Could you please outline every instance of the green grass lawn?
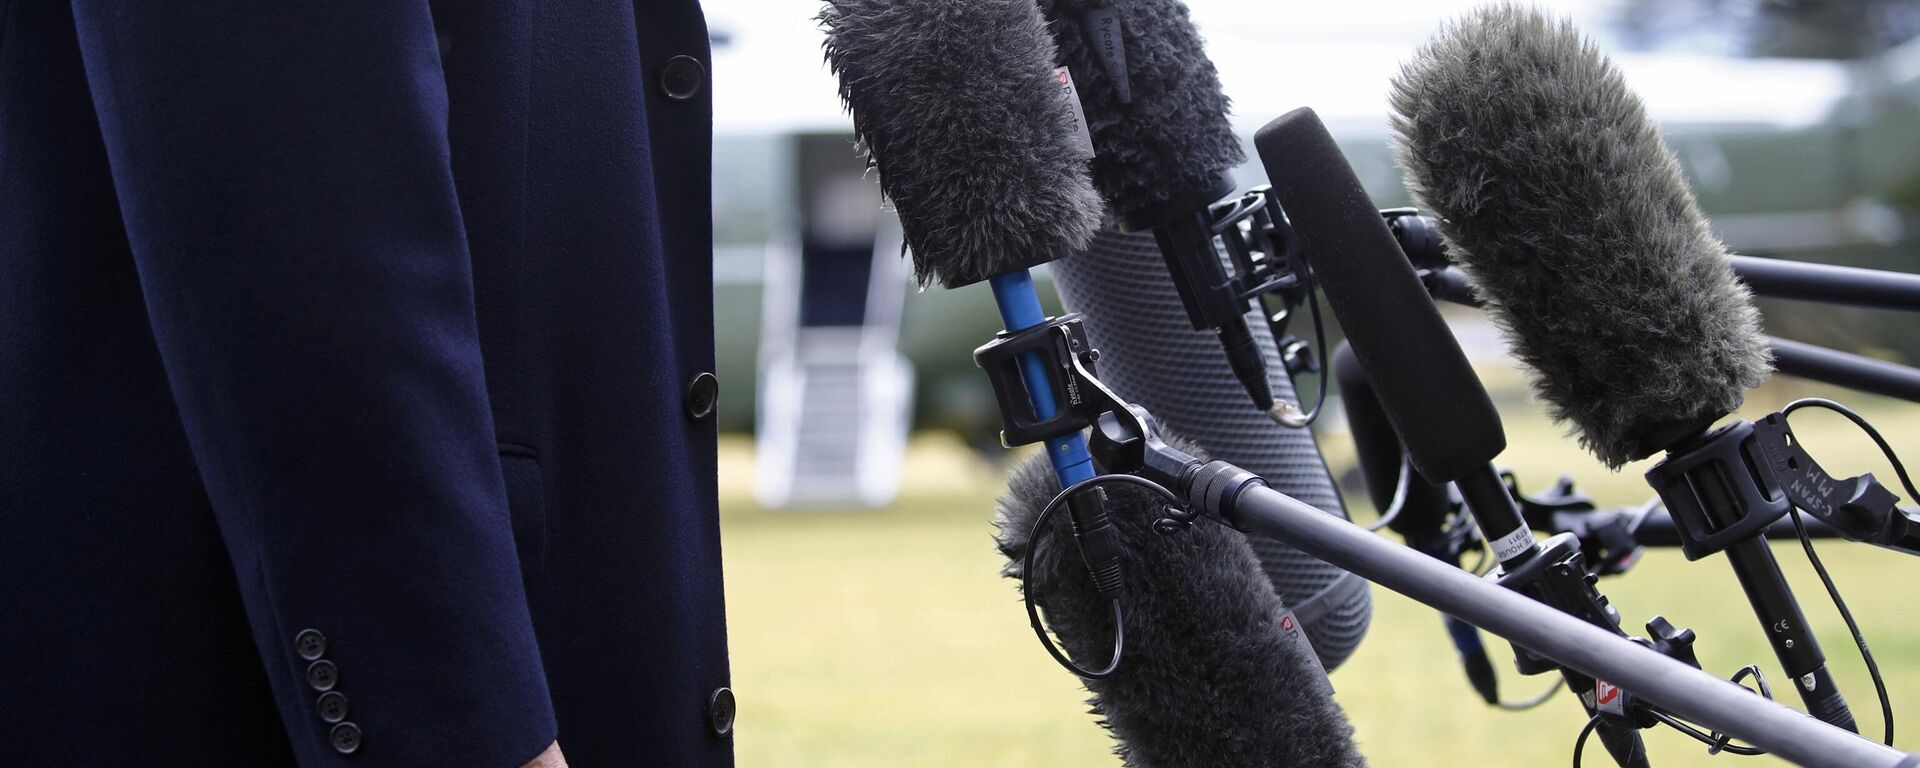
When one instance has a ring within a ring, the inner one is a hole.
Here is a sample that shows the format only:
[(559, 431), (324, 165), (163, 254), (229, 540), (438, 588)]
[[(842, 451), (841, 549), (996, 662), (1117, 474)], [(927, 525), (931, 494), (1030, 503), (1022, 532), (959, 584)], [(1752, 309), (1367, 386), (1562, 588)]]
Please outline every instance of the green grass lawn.
[[(750, 500), (751, 444), (730, 440), (722, 450), (723, 524), (734, 687), (741, 698), (737, 748), (741, 766), (1115, 766), (1107, 737), (1085, 711), (1085, 692), (1037, 646), (991, 539), (992, 500), (1003, 488), (1000, 471), (947, 438), (917, 439), (908, 461), (906, 490), (896, 504), (878, 510), (782, 512), (761, 510)], [(1566, 764), (1583, 716), (1568, 694), (1526, 713), (1501, 712), (1480, 704), (1463, 679), (1436, 613), (1377, 587), (1373, 624), (1358, 652), (1331, 677), (1372, 765), (1385, 767), (1454, 765), (1539, 766)], [(1698, 655), (1709, 670), (1728, 676), (1744, 663), (1760, 662), (1781, 697), (1793, 699), (1723, 558), (1689, 563), (1676, 550), (1649, 553), (1630, 574), (1601, 583), (1634, 633), (1656, 612), (1699, 632)], [(1903, 746), (1920, 737), (1920, 627), (1907, 586), (1920, 574), (1920, 561), (1873, 547), (1832, 541), (1820, 549), (1873, 646), (1891, 690)], [(1650, 496), (1636, 466), (1610, 474), (1536, 414), (1509, 415), (1506, 457), (1530, 489), (1572, 472), (1602, 504), (1634, 503)], [(1881, 717), (1857, 652), (1795, 541), (1775, 546), (1864, 729), (1878, 735)], [(1795, 430), (1822, 465), (1840, 476), (1869, 471), (1892, 483), (1894, 475), (1868, 441), (1837, 416), (1796, 412)], [(1919, 451), (1920, 409), (1855, 398), (1899, 450)], [(1704, 747), (1662, 729), (1647, 736), (1657, 766), (1706, 765)], [(1507, 698), (1525, 698), (1550, 682), (1508, 673), (1501, 679)], [(1322, 440), (1336, 470), (1349, 464), (1346, 436), (1328, 433)], [(1768, 390), (1749, 415), (1779, 406), (1784, 393)], [(1726, 756), (1718, 764), (1777, 765), (1778, 761)], [(1503, 673), (1511, 654), (1488, 638)], [(1605, 762), (1596, 744), (1589, 744), (1589, 766)]]

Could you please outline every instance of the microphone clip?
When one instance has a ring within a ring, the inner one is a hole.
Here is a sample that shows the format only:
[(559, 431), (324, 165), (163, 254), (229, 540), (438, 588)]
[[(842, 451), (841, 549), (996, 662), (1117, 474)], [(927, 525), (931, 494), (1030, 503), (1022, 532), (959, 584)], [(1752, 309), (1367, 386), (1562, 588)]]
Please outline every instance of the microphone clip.
[(1796, 506), (1822, 521), (1846, 539), (1920, 555), (1920, 513), (1898, 507), (1899, 498), (1870, 473), (1844, 478), (1835, 477), (1814, 460), (1794, 433), (1783, 413), (1772, 413), (1753, 422), (1741, 420), (1711, 432), (1695, 444), (1677, 450), (1646, 474), (1674, 519), (1687, 558), (1694, 561), (1762, 533), (1766, 527)]
[[(1095, 377), (1094, 365), (1101, 354), (1089, 344), (1081, 314), (1069, 313), (1017, 332), (1004, 331), (974, 352), (975, 364), (985, 371), (993, 387), (1003, 423), (1001, 442), (1009, 448), (1066, 436), (1093, 427), (1087, 446), (1096, 463), (1108, 473), (1137, 474), (1165, 487), (1182, 487), (1202, 462), (1167, 444), (1159, 435), (1156, 421), (1144, 408), (1128, 403)], [(1043, 396), (1054, 404), (1053, 415), (1044, 419), (1034, 416), (1033, 402)], [(1190, 523), (1195, 516), (1187, 511), (1165, 515), (1169, 529)], [(1036, 358), (1045, 376), (1023, 377), (1022, 368)], [(1029, 392), (1028, 380), (1043, 382), (1044, 392)]]
[[(988, 375), (1002, 419), (1001, 443), (1008, 448), (1071, 435), (1087, 428), (1098, 414), (1112, 407), (1109, 402), (1093, 403), (1094, 396), (1105, 393), (1107, 399), (1116, 399), (1093, 379), (1093, 365), (1100, 355), (1090, 344), (1079, 313), (1070, 313), (1018, 331), (1000, 331), (991, 342), (974, 350), (974, 363)], [(1029, 355), (1036, 356), (1045, 375), (1031, 378), (1032, 384), (1048, 388), (1041, 392), (1029, 391), (1029, 380), (1021, 370)], [(1052, 415), (1041, 419), (1035, 415), (1034, 403), (1042, 399), (1053, 404)]]
[(1192, 327), (1198, 331), (1211, 330), (1218, 338), (1234, 375), (1242, 383), (1254, 405), (1284, 427), (1304, 428), (1313, 418), (1297, 404), (1275, 398), (1261, 339), (1256, 336), (1247, 314), (1258, 312), (1281, 351), (1289, 374), (1314, 367), (1316, 362), (1286, 332), (1294, 308), (1312, 300), (1313, 284), (1296, 237), (1269, 186), (1259, 186), (1240, 196), (1219, 199), (1233, 190), (1231, 180), (1225, 177), (1205, 192), (1121, 216), (1123, 230), (1151, 229)]
[(1761, 534), (1772, 522), (1786, 515), (1793, 503), (1782, 491), (1778, 475), (1765, 454), (1754, 424), (1741, 419), (1672, 449), (1666, 458), (1644, 474), (1665, 505), (1677, 527), (1682, 551), (1688, 560), (1698, 560)]
[(1794, 506), (1806, 511), (1835, 529), (1844, 538), (1920, 555), (1920, 514), (1897, 507), (1898, 498), (1870, 473), (1848, 478), (1835, 478), (1820, 466), (1806, 451), (1780, 412), (1762, 418), (1753, 425), (1755, 441), (1776, 484)]
[(1572, 477), (1563, 475), (1549, 488), (1536, 494), (1529, 494), (1519, 489), (1517, 479), (1509, 472), (1502, 475), (1521, 510), (1523, 519), (1535, 530), (1572, 533), (1578, 540), (1592, 572), (1602, 576), (1624, 573), (1637, 563), (1644, 549), (1634, 537), (1634, 531), (1646, 510), (1598, 509), (1589, 495), (1577, 488)]

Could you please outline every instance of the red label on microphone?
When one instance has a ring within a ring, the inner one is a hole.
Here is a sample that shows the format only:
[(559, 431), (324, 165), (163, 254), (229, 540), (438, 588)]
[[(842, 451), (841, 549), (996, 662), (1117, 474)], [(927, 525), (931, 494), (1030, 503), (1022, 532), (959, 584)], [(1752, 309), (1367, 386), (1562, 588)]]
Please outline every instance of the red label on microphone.
[(1620, 688), (1603, 680), (1595, 679), (1594, 703), (1595, 709), (1599, 712), (1616, 716), (1625, 716), (1625, 697)]
[(1279, 617), (1279, 627), (1283, 636), (1290, 641), (1297, 652), (1319, 672), (1320, 679), (1326, 682), (1327, 690), (1331, 692), (1332, 688), (1330, 680), (1301, 624), (1292, 610), (1287, 608)]

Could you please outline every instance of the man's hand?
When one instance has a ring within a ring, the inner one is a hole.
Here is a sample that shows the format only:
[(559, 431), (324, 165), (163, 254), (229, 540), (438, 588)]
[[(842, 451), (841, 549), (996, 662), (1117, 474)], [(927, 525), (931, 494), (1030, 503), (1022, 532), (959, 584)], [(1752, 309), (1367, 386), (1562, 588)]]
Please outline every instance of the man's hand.
[(568, 768), (566, 761), (556, 741), (539, 755), (525, 764), (522, 768)]

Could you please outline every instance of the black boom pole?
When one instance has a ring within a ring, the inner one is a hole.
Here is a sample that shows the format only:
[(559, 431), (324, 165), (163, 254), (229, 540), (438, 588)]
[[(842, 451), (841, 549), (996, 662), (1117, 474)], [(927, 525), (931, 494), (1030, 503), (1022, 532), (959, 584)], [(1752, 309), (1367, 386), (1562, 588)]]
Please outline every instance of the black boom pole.
[[(1727, 733), (1800, 765), (1822, 768), (1920, 768), (1920, 758), (1863, 738), (1757, 696), (1753, 692), (1512, 591), (1497, 587), (1470, 573), (1391, 542), (1349, 522), (1335, 518), (1262, 485), (1249, 484), (1233, 499), (1215, 499), (1214, 510), (1235, 527), (1264, 533), (1390, 589), (1512, 641), (1585, 674), (1607, 680), (1687, 720)], [(1205, 478), (1195, 478), (1200, 487), (1211, 485)]]
[(1920, 312), (1920, 275), (1806, 262), (1736, 255), (1731, 257), (1734, 271), (1758, 296), (1872, 308)]

